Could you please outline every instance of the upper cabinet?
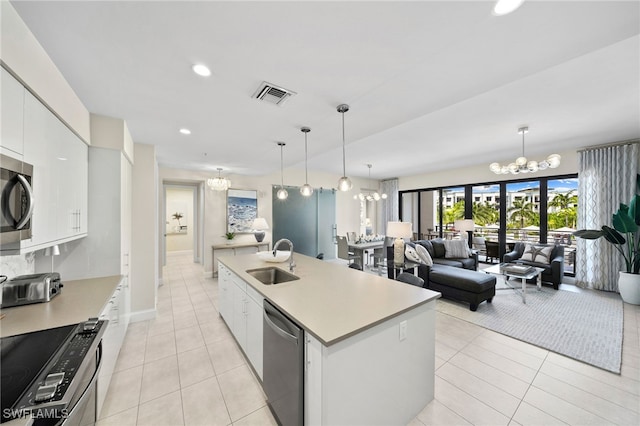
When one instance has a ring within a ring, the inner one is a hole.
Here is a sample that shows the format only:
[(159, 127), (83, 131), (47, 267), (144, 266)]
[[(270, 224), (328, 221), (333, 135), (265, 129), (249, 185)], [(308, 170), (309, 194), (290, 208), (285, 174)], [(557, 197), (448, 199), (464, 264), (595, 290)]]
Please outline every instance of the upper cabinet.
[(0, 85), (2, 94), (0, 105), (0, 121), (2, 124), (0, 127), (0, 137), (2, 148), (11, 152), (3, 152), (9, 155), (21, 158), (23, 151), (23, 124), (24, 90), (23, 86), (12, 76), (4, 69), (0, 67)]
[[(2, 69), (2, 151), (21, 158), (33, 166), (32, 186), (34, 195), (34, 206), (32, 218), (32, 238), (21, 242), (19, 247), (2, 247), (1, 254), (14, 254), (30, 252), (83, 237), (87, 235), (88, 191), (88, 146), (81, 140), (42, 103)], [(9, 90), (5, 90), (5, 81), (7, 81)]]

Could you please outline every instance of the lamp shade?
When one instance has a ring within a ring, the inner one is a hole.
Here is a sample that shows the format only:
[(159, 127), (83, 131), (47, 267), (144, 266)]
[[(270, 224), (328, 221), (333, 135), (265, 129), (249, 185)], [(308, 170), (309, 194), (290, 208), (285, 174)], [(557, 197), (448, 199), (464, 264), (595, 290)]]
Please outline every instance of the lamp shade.
[(259, 218), (261, 217), (254, 219), (252, 226), (253, 230), (264, 230), (269, 229), (268, 223), (267, 222), (265, 218)]
[(387, 228), (386, 235), (391, 237), (402, 238), (408, 238), (412, 237), (412, 224), (409, 222), (387, 222)]
[(462, 232), (467, 232), (474, 231), (475, 227), (475, 222), (471, 219), (462, 219), (460, 220), (456, 220), (454, 223), (454, 228), (459, 231)]

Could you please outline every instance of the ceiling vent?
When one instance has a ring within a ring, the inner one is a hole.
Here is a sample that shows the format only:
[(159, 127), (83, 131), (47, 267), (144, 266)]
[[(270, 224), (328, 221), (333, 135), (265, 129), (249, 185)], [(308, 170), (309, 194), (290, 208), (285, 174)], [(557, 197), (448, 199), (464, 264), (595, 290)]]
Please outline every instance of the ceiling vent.
[(288, 98), (296, 94), (295, 92), (291, 91), (275, 85), (263, 81), (256, 91), (253, 96), (254, 98), (280, 106), (284, 104)]

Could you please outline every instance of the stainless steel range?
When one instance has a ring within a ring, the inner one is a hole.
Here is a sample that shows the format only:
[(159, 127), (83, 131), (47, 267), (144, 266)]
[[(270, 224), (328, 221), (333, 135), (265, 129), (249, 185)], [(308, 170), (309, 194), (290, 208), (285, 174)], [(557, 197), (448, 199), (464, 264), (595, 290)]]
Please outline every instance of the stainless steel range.
[(83, 323), (1, 338), (0, 343), (0, 362), (2, 366), (0, 388), (1, 415), (0, 424), (18, 418), (32, 418), (35, 426), (54, 425), (94, 425), (96, 421), (97, 407), (97, 379), (102, 357), (102, 349), (101, 338), (108, 322), (91, 319)]

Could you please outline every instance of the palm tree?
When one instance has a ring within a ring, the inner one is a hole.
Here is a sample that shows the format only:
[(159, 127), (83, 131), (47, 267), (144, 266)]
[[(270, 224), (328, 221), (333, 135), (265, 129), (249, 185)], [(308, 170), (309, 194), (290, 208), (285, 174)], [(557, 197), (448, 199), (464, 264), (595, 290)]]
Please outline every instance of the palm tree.
[(532, 202), (527, 202), (525, 198), (517, 198), (513, 200), (512, 206), (506, 211), (512, 214), (508, 217), (512, 221), (520, 221), (520, 229), (524, 228), (525, 220), (535, 221), (537, 214), (534, 210), (534, 206)]
[(494, 223), (498, 221), (498, 217), (499, 213), (496, 209), (494, 205), (487, 202), (484, 203), (474, 202), (472, 209), (472, 215), (474, 222), (478, 225), (482, 226), (490, 223)]
[(556, 193), (553, 198), (553, 199), (549, 201), (548, 206), (556, 208), (559, 210), (558, 213), (565, 213), (565, 226), (569, 227), (569, 218), (571, 214), (564, 211), (576, 208), (572, 206), (578, 203), (578, 199), (577, 195), (573, 194), (574, 190), (571, 190), (566, 193)]
[(446, 225), (448, 224), (452, 224), (458, 219), (463, 219), (464, 217), (465, 204), (464, 200), (459, 200), (461, 201), (456, 202), (452, 207), (445, 210), (443, 223)]

